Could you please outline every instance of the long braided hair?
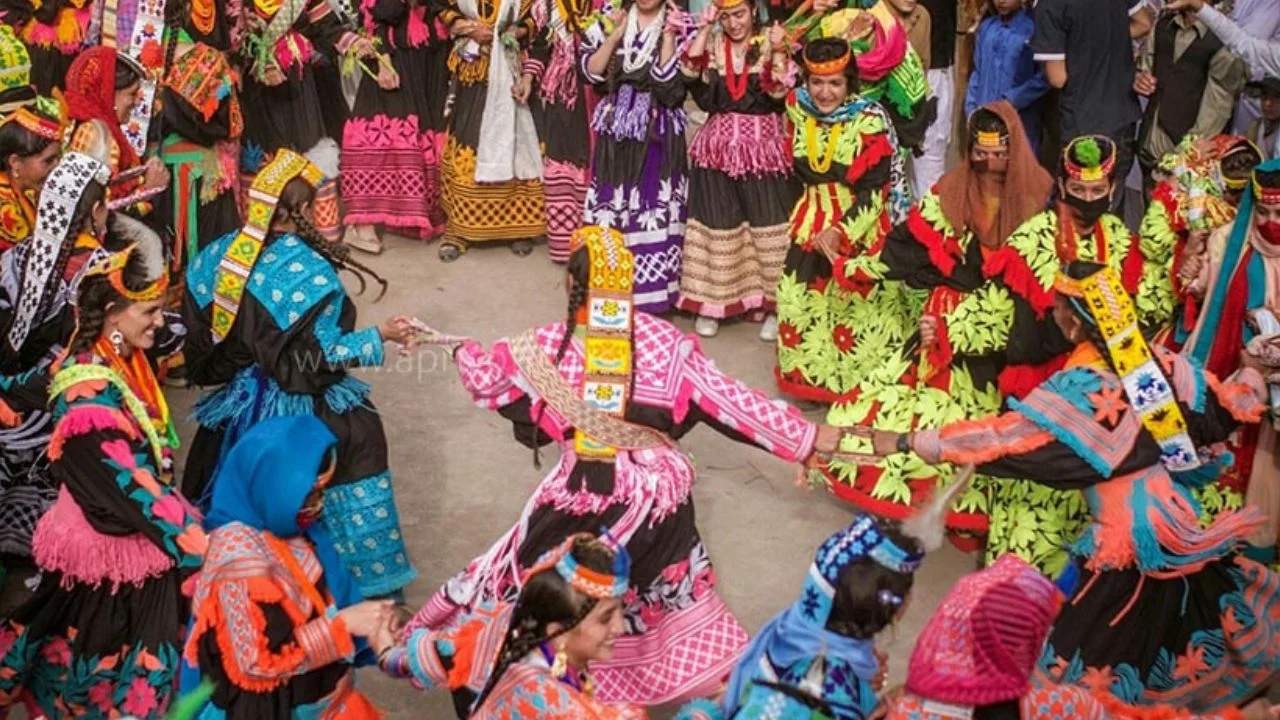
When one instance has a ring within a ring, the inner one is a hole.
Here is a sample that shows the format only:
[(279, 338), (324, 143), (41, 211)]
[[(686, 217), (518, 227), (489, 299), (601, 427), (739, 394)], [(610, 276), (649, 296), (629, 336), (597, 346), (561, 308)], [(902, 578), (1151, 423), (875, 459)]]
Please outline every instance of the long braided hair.
[[(472, 709), (480, 708), (504, 673), (544, 643), (549, 642), (573, 630), (590, 614), (599, 601), (582, 593), (570, 585), (553, 566), (530, 576), (522, 589), (513, 612), (506, 636), (495, 665), (483, 690), (472, 705)], [(590, 536), (575, 538), (569, 553), (581, 567), (605, 575), (612, 575), (615, 552), (598, 539)], [(553, 633), (548, 630), (553, 623), (560, 627)]]
[[(1097, 349), (1111, 371), (1120, 377), (1108, 350), (1108, 344), (1097, 325), (1097, 321), (1087, 309), (1087, 305), (1082, 301), (1059, 294), (1060, 298), (1068, 303), (1073, 313), (1080, 319), (1085, 338)], [(1063, 270), (1064, 274), (1075, 280), (1083, 280), (1105, 269), (1104, 265), (1089, 261), (1078, 260), (1070, 263)]]
[[(112, 284), (106, 275), (93, 275), (82, 278), (78, 289), (76, 312), (77, 326), (69, 347), (71, 354), (89, 352), (104, 330), (106, 319), (110, 311), (116, 311), (129, 306), (133, 302), (121, 294)], [(150, 270), (143, 248), (138, 247), (131, 252), (123, 272), (123, 283), (128, 290), (137, 292), (144, 289), (155, 279), (149, 276)], [(114, 237), (114, 233), (109, 233), (103, 244), (104, 250), (119, 251), (124, 250), (124, 243)]]
[(388, 287), (388, 282), (375, 271), (352, 258), (348, 247), (340, 243), (333, 243), (324, 238), (302, 211), (302, 206), (314, 199), (315, 189), (304, 180), (297, 178), (287, 183), (280, 196), (277, 213), (283, 211), (296, 227), (299, 236), (339, 272), (344, 270), (356, 277), (360, 284), (359, 296), (363, 294), (367, 286), (366, 277), (371, 278), (380, 285), (380, 290), (374, 302), (381, 300)]
[[(558, 367), (566, 354), (576, 330), (578, 311), (586, 305), (589, 289), (590, 258), (588, 249), (584, 246), (575, 250), (570, 256), (567, 266), (567, 277), (571, 280), (572, 286), (568, 294), (568, 303), (565, 321), (565, 328), (555, 358), (555, 365)], [(541, 469), (541, 465), (539, 448), (540, 442), (540, 423), (547, 407), (545, 403), (539, 408), (534, 420), (533, 443), (534, 467)]]

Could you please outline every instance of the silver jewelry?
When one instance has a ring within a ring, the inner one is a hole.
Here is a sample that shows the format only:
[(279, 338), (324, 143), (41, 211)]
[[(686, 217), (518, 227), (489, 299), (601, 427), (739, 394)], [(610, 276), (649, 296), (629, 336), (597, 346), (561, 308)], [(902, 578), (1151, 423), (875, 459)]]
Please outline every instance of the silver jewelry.
[(111, 343), (118, 354), (123, 351), (124, 337), (119, 329), (114, 329), (108, 334), (108, 339)]

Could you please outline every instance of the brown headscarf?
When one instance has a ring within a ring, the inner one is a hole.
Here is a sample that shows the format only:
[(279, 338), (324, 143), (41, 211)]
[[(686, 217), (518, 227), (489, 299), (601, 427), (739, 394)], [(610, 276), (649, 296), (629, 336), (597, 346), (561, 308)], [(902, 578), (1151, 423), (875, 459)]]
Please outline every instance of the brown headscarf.
[[(1053, 178), (1039, 163), (1028, 141), (1017, 111), (1009, 102), (1000, 100), (981, 107), (998, 116), (1007, 126), (1009, 138), (1009, 160), (999, 207), (999, 215), (995, 228), (1001, 243), (1027, 219), (1046, 208), (1053, 188)], [(983, 199), (976, 172), (970, 167), (968, 138), (971, 134), (967, 132), (961, 163), (943, 175), (935, 186), (943, 212), (951, 226), (959, 233), (967, 228), (976, 232), (976, 223), (968, 208), (983, 208)]]

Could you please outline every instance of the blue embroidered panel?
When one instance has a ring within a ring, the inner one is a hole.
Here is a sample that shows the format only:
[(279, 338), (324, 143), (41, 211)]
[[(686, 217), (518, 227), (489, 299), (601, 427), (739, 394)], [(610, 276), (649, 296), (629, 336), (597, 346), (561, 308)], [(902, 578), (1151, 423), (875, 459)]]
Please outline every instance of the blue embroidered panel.
[(329, 295), (343, 292), (338, 276), (330, 264), (295, 234), (287, 234), (278, 237), (263, 248), (249, 278), (248, 290), (270, 314), (280, 328), (286, 330)]
[(338, 550), (365, 598), (387, 595), (406, 586), (418, 575), (409, 562), (395, 504), (391, 477), (389, 470), (357, 481), (331, 487), (325, 492), (323, 517)]
[(208, 307), (213, 299), (215, 273), (229, 246), (239, 231), (234, 231), (217, 239), (198, 254), (191, 263), (186, 272), (186, 286), (201, 309)]

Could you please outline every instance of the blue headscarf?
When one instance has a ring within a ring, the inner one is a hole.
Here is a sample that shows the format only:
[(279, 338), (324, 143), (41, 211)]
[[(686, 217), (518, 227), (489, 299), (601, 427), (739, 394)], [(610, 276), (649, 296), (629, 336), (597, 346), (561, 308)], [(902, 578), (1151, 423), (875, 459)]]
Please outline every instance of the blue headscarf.
[(312, 415), (267, 418), (256, 424), (239, 439), (221, 463), (213, 482), (214, 487), (211, 507), (204, 524), (209, 531), (235, 521), (284, 539), (304, 534), (310, 541), (323, 569), (325, 582), (339, 609), (363, 600), (357, 585), (342, 560), (326, 527), (321, 520), (304, 530), (298, 526), (297, 516), (338, 440), (323, 422)]
[[(1207, 362), (1218, 334), (1215, 330), (1220, 326), (1229, 287), (1244, 253), (1246, 241), (1253, 219), (1253, 205), (1255, 201), (1253, 186), (1251, 181), (1246, 186), (1224, 253), (1221, 267), (1214, 283), (1213, 291), (1198, 321), (1198, 326), (1202, 329), (1196, 339), (1194, 347), (1187, 348), (1183, 351), (1203, 364)], [(1280, 158), (1275, 158), (1258, 165), (1254, 171), (1271, 172), (1280, 171)], [(1254, 306), (1251, 298), (1250, 307)]]
[(736, 666), (724, 697), (725, 717), (732, 717), (753, 680), (758, 679), (762, 661), (770, 663), (780, 680), (795, 681), (816, 658), (822, 657), (826, 668), (819, 700), (830, 706), (838, 718), (860, 718), (874, 701), (874, 691), (868, 686), (880, 669), (872, 639), (859, 640), (832, 632), (826, 628), (842, 574), (855, 563), (867, 557), (892, 571), (913, 574), (924, 558), (921, 552), (898, 547), (870, 515), (860, 514), (848, 527), (830, 536), (817, 551), (800, 598), (790, 607), (772, 619), (756, 636)]

